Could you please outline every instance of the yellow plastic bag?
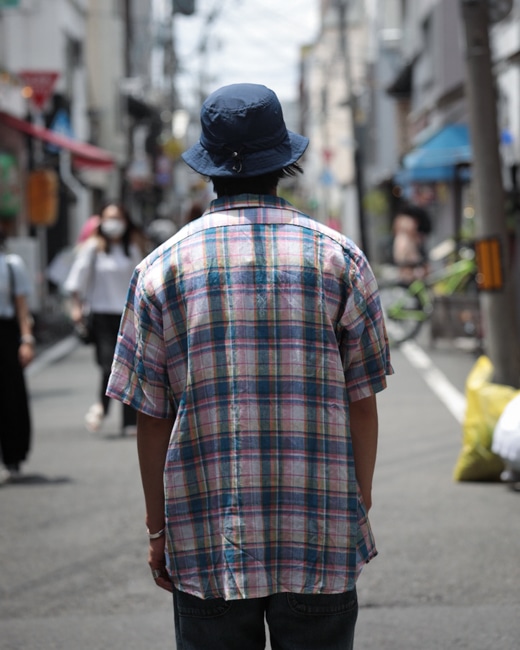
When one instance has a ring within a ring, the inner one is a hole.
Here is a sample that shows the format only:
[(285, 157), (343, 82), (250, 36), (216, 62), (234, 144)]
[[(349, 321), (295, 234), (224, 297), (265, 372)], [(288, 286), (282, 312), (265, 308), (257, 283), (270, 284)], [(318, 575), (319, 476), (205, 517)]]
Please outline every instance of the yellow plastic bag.
[(487, 481), (499, 480), (500, 475), (504, 468), (503, 460), (491, 451), (494, 428), (507, 403), (515, 397), (520, 391), (508, 386), (495, 384), (490, 381), (493, 375), (493, 367), (489, 358), (481, 355), (474, 365), (466, 381), (466, 396), (467, 404), (465, 418), (463, 424), (463, 446), (454, 470), (453, 476), (456, 481)]

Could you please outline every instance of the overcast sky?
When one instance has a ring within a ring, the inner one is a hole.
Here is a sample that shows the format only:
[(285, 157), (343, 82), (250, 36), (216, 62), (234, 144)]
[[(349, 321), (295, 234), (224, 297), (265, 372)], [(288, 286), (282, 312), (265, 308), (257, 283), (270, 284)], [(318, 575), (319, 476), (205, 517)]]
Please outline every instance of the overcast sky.
[(319, 0), (196, 0), (197, 14), (190, 17), (175, 15), (175, 28), (176, 46), (181, 68), (177, 81), (183, 102), (190, 103), (195, 102), (202, 86), (204, 95), (223, 85), (240, 82), (262, 83), (274, 90), (282, 100), (297, 98), (298, 82), (298, 64), (300, 47), (313, 41), (317, 34)]

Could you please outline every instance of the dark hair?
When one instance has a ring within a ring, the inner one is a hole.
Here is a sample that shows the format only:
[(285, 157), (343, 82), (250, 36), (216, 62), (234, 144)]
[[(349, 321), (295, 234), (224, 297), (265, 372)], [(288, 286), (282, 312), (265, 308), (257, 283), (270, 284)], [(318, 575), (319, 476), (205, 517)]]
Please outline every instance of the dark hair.
[(227, 196), (233, 196), (246, 193), (255, 194), (269, 194), (276, 188), (281, 179), (295, 176), (299, 173), (303, 173), (302, 167), (296, 162), (281, 169), (261, 175), (247, 178), (233, 177), (211, 177), (214, 189), (218, 197)]
[(424, 234), (429, 234), (432, 229), (431, 219), (427, 211), (423, 208), (419, 206), (408, 203), (399, 204), (396, 212), (396, 216), (399, 214), (406, 215), (414, 218), (417, 224), (418, 231)]
[[(136, 230), (135, 226), (131, 220), (128, 212), (125, 206), (119, 200), (106, 200), (100, 205), (99, 213), (101, 218), (105, 209), (111, 206), (116, 206), (126, 223), (127, 227), (121, 241), (125, 255), (130, 258), (130, 244), (132, 240), (133, 234)], [(110, 239), (103, 234), (100, 223), (97, 229), (97, 234), (103, 241), (104, 250), (108, 253), (110, 253), (111, 243)]]
[(202, 205), (196, 202), (191, 205), (185, 220), (185, 223), (189, 223), (200, 217), (204, 213), (204, 209)]

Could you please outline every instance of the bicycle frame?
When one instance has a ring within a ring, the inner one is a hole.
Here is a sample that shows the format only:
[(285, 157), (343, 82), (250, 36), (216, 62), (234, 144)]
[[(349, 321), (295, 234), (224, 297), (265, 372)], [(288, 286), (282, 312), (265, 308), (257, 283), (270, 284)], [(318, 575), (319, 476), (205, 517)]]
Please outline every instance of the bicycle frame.
[(474, 278), (477, 269), (475, 259), (460, 259), (450, 264), (438, 272), (431, 275), (427, 280), (428, 284), (433, 290), (436, 295), (452, 295), (464, 290), (469, 282)]
[[(410, 285), (398, 285), (406, 288), (406, 292), (402, 297), (386, 308), (386, 313), (389, 318), (396, 320), (413, 320), (421, 323), (429, 318), (432, 302), (428, 288), (424, 280), (420, 279), (416, 279)], [(419, 302), (416, 308), (410, 308), (407, 299), (406, 293), (418, 299)]]
[(383, 285), (380, 289), (381, 300), (386, 319), (389, 336), (397, 343), (404, 341), (415, 336), (424, 322), (432, 316), (435, 296), (449, 296), (466, 291), (469, 282), (475, 277), (476, 265), (474, 259), (462, 258), (423, 278), (417, 278), (408, 284), (400, 282)]
[(422, 279), (417, 279), (411, 282), (408, 288), (409, 292), (419, 298), (422, 306), (426, 308), (430, 306), (432, 302), (432, 291), (434, 295), (445, 295), (449, 296), (464, 290), (470, 280), (473, 278), (476, 271), (476, 265), (473, 259), (462, 259), (454, 262), (440, 270), (429, 275)]

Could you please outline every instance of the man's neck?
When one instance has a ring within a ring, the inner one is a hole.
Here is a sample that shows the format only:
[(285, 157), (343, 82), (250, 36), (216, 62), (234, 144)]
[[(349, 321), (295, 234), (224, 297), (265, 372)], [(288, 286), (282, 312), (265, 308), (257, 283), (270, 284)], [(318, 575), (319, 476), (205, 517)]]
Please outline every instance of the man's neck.
[[(223, 198), (232, 199), (236, 198), (238, 196), (245, 194), (259, 194), (258, 192), (251, 192), (243, 191), (239, 193), (231, 195), (229, 194), (222, 194), (224, 195), (217, 194), (217, 198), (219, 199)], [(277, 188), (276, 187), (272, 189), (265, 193), (261, 193), (261, 194), (271, 196), (277, 197), (278, 196), (277, 192)]]

